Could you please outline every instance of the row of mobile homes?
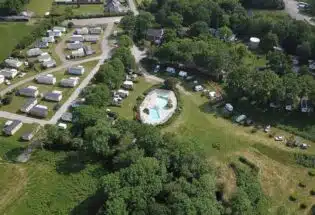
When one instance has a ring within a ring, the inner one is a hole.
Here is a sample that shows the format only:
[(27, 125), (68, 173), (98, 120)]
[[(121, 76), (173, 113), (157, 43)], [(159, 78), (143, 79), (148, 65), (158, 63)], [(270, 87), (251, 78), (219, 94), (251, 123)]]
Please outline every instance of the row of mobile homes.
[(20, 111), (24, 113), (28, 113), (35, 105), (37, 105), (38, 102), (36, 98), (31, 98), (27, 100), (20, 109)]
[(56, 83), (56, 79), (52, 74), (48, 74), (46, 75), (41, 75), (36, 78), (37, 83), (50, 85), (54, 85)]
[(34, 98), (38, 96), (39, 92), (37, 87), (33, 86), (29, 86), (24, 88), (23, 88), (19, 90), (19, 95), (27, 97), (32, 97)]

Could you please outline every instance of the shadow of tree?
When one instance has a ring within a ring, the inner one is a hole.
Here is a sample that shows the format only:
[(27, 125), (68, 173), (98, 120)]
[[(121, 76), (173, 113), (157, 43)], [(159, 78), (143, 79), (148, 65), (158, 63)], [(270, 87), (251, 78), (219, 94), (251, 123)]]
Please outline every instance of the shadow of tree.
[(11, 151), (6, 152), (4, 157), (6, 158), (4, 159), (11, 161), (15, 161), (18, 156), (24, 152), (25, 148), (23, 147), (18, 147), (16, 148), (9, 150)]
[(61, 174), (66, 174), (77, 173), (85, 169), (86, 165), (86, 157), (82, 153), (75, 151), (73, 152), (69, 152), (65, 158), (65, 159), (62, 160), (57, 162), (56, 167), (56, 171)]
[(104, 203), (105, 200), (104, 195), (105, 197), (103, 190), (101, 189), (99, 189), (95, 194), (89, 197), (77, 205), (69, 214), (72, 215), (94, 215), (98, 213), (102, 207)]

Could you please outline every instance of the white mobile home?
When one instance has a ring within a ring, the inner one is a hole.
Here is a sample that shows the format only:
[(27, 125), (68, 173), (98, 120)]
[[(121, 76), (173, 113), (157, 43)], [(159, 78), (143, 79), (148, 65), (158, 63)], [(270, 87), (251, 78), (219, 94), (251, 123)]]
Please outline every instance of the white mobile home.
[(28, 113), (35, 105), (37, 105), (38, 102), (36, 98), (31, 98), (27, 100), (25, 104), (23, 104), (23, 105), (20, 109), (20, 111), (24, 113)]
[(79, 42), (81, 41), (76, 41), (74, 42), (68, 43), (67, 45), (67, 49), (72, 50), (76, 50), (82, 48), (83, 48), (83, 43)]
[(33, 49), (29, 49), (27, 52), (27, 56), (30, 57), (36, 57), (42, 54), (43, 53), (41, 49), (39, 48), (31, 48)]
[(5, 64), (10, 67), (14, 68), (18, 68), (22, 66), (23, 63), (17, 59), (11, 58), (9, 58), (5, 60)]
[(68, 69), (68, 73), (74, 75), (83, 75), (85, 71), (84, 67), (80, 65), (81, 66), (71, 67)]
[(10, 135), (11, 136), (13, 135), (22, 127), (23, 123), (19, 120), (10, 120), (6, 122), (4, 126), (3, 131), (6, 135)]
[(37, 88), (38, 87), (32, 86), (28, 86), (28, 87), (20, 89), (19, 91), (19, 95), (25, 96), (28, 97), (32, 97), (34, 98), (38, 96), (39, 92)]
[(79, 78), (77, 77), (69, 77), (71, 78), (61, 80), (60, 85), (64, 87), (75, 87), (79, 82)]
[(38, 55), (37, 59), (40, 63), (41, 62), (50, 61), (51, 59), (50, 53), (49, 55), (47, 52), (42, 53), (39, 57)]
[(64, 33), (68, 30), (64, 27), (56, 26), (52, 28), (54, 29), (52, 30), (57, 30), (62, 32), (63, 33)]
[(122, 88), (129, 89), (127, 90), (132, 89), (133, 89), (133, 82), (131, 81), (124, 81), (122, 86), (124, 87)]
[(46, 75), (41, 75), (36, 78), (37, 83), (43, 84), (54, 85), (56, 83), (56, 79), (52, 74), (48, 74)]
[(46, 68), (51, 68), (56, 66), (56, 61), (52, 59), (48, 60), (50, 61), (44, 61), (42, 64), (43, 67)]
[(72, 51), (71, 54), (74, 58), (79, 57), (84, 57), (85, 55), (84, 49), (82, 48), (80, 48), (80, 49)]
[(43, 105), (37, 105), (33, 107), (29, 112), (29, 114), (36, 117), (45, 118), (48, 114), (48, 107)]
[(0, 70), (0, 75), (1, 75), (8, 79), (12, 79), (15, 78), (18, 73), (19, 72), (15, 69), (5, 68)]
[(72, 35), (69, 40), (70, 41), (72, 42), (77, 41), (83, 42), (84, 40), (84, 36), (82, 35)]
[(55, 41), (54, 36), (50, 36), (48, 37), (42, 37), (42, 42), (49, 43), (54, 43)]
[(78, 35), (85, 35), (89, 34), (89, 29), (85, 27), (81, 28), (76, 29), (75, 33)]
[(46, 93), (44, 97), (45, 99), (45, 100), (58, 102), (62, 100), (62, 91), (51, 91), (53, 92)]

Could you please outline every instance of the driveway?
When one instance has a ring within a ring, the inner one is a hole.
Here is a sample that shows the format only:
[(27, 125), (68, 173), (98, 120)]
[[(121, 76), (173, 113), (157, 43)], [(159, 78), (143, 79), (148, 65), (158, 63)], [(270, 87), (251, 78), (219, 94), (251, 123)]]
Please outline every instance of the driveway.
[(311, 17), (300, 13), (298, 7), (298, 1), (294, 0), (284, 0), (285, 6), (285, 11), (293, 18), (297, 20), (303, 20), (308, 22), (309, 24), (314, 25), (315, 25), (315, 23), (311, 21)]

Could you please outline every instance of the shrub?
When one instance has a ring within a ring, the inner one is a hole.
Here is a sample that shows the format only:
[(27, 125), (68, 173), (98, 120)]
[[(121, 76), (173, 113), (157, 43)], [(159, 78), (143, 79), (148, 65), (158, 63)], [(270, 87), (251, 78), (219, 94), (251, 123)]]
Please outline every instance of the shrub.
[(315, 190), (312, 189), (310, 192), (310, 195), (315, 196)]
[(259, 172), (259, 167), (258, 167), (253, 163), (246, 158), (242, 156), (240, 156), (239, 159), (240, 162), (247, 165), (253, 170), (256, 172)]
[(315, 176), (315, 171), (312, 171), (312, 170), (308, 172), (308, 175), (312, 177)]
[(3, 105), (7, 105), (11, 104), (11, 103), (13, 99), (13, 95), (11, 94), (12, 95), (7, 95), (2, 99), (2, 103)]
[(219, 150), (221, 149), (221, 147), (220, 143), (213, 143), (212, 146), (212, 148)]
[(295, 194), (293, 194), (289, 196), (289, 200), (294, 202), (295, 200), (296, 202), (297, 198)]
[(299, 187), (303, 188), (307, 187), (305, 186), (307, 185), (302, 182), (301, 181), (298, 185)]
[(304, 203), (301, 203), (300, 206), (301, 209), (306, 209), (307, 207), (308, 206)]
[(73, 22), (70, 22), (67, 24), (68, 28), (71, 28), (69, 29), (73, 28), (74, 24)]
[(271, 138), (275, 137), (276, 133), (274, 132), (270, 132), (269, 134), (269, 138)]

